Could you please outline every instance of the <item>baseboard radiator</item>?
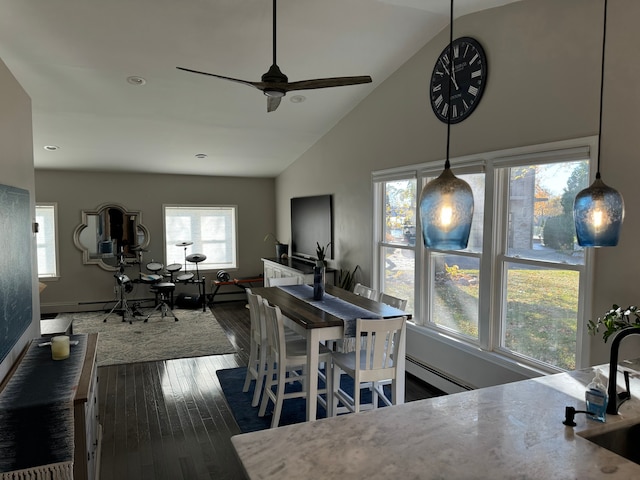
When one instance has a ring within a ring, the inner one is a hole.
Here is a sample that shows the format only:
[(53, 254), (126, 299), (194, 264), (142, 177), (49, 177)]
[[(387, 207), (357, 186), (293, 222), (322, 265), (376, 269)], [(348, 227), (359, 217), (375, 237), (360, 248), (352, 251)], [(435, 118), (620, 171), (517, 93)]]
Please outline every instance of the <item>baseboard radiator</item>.
[(432, 366), (428, 365), (411, 355), (406, 355), (406, 368), (407, 372), (412, 374), (429, 384), (447, 393), (458, 393), (460, 392), (474, 390), (475, 388), (467, 383), (444, 372)]

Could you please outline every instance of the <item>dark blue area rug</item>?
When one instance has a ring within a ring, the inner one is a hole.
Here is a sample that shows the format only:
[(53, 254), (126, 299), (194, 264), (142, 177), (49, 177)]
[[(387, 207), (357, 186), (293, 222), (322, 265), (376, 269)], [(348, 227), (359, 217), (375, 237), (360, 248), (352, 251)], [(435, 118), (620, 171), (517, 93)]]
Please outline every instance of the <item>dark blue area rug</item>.
[[(242, 433), (246, 433), (270, 428), (272, 418), (273, 402), (269, 403), (264, 417), (258, 417), (259, 406), (255, 407), (251, 406), (256, 381), (252, 381), (248, 391), (242, 393), (246, 372), (246, 366), (237, 368), (220, 370), (216, 372), (227, 402)], [(306, 401), (303, 397), (284, 400), (279, 426), (287, 425), (304, 422), (306, 418)], [(341, 382), (341, 388), (350, 395), (353, 395), (353, 380), (346, 375), (342, 375)], [(361, 393), (361, 404), (371, 403), (371, 392), (367, 389), (363, 389)], [(286, 385), (285, 392), (301, 391), (301, 384), (297, 382)], [(323, 406), (318, 405), (317, 418), (326, 418), (326, 412)], [(390, 398), (390, 386), (384, 386), (385, 394)], [(319, 387), (325, 387), (321, 381)]]

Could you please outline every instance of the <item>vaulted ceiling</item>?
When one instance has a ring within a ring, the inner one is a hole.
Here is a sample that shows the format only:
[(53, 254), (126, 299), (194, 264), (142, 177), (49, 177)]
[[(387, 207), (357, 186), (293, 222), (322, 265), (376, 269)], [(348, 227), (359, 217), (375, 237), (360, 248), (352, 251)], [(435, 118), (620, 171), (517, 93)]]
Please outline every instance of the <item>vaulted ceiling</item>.
[[(275, 176), (293, 162), (426, 43), (449, 24), (449, 0), (280, 0), (277, 4), (277, 63), (290, 81), (343, 76), (371, 75), (373, 83), (287, 93), (276, 112), (267, 113), (266, 98), (259, 90), (241, 84), (177, 70), (178, 66), (256, 82), (272, 64), (272, 0), (0, 0), (0, 57), (32, 99), (35, 168), (251, 176)], [(506, 4), (515, 0), (455, 0), (456, 16)]]

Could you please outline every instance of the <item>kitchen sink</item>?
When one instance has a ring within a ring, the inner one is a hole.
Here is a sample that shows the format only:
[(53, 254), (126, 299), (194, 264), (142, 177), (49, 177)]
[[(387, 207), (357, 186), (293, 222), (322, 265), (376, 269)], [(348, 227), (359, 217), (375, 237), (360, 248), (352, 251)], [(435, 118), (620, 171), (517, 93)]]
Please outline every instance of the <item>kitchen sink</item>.
[(640, 465), (640, 424), (631, 424), (615, 429), (591, 434), (588, 432), (583, 432), (579, 434), (588, 440), (625, 458)]

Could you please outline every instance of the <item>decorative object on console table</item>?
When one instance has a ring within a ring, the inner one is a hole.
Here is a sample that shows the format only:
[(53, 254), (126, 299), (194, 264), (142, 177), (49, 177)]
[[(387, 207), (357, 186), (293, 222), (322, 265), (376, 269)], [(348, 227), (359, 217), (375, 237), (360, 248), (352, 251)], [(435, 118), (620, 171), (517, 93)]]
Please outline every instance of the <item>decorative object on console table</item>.
[(317, 259), (313, 270), (314, 272), (314, 277), (313, 296), (314, 300), (322, 300), (324, 295), (325, 287), (325, 275), (326, 273), (325, 256), (326, 249), (330, 247), (331, 241), (325, 246), (320, 246), (319, 242), (316, 242), (316, 253)]
[(274, 234), (268, 233), (264, 238), (265, 243), (270, 237), (275, 241), (276, 257), (277, 259), (288, 258), (289, 245), (281, 242), (276, 238)]

